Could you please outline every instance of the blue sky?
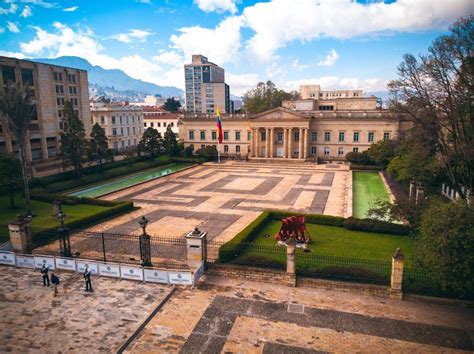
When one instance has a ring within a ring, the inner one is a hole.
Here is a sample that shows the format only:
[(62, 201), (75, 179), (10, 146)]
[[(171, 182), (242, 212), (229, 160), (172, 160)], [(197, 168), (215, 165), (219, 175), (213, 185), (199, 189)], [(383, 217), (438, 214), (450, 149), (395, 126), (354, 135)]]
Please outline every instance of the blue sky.
[(368, 92), (383, 90), (387, 81), (396, 78), (396, 68), (405, 52), (416, 54), (425, 52), (433, 39), (446, 32), (449, 25), (457, 18), (474, 12), (474, 0), (400, 0), (396, 1), (306, 0), (273, 0), (269, 1), (207, 0), (0, 0), (0, 54), (22, 58), (55, 57), (65, 55), (77, 55), (105, 68), (120, 68), (133, 77), (163, 85), (170, 85), (182, 88), (184, 84), (183, 64), (191, 61), (191, 54), (202, 54), (226, 69), (226, 78), (233, 94), (240, 95), (260, 81), (270, 79), (284, 89), (297, 89), (300, 84), (320, 83), (325, 89), (338, 88), (361, 88)]

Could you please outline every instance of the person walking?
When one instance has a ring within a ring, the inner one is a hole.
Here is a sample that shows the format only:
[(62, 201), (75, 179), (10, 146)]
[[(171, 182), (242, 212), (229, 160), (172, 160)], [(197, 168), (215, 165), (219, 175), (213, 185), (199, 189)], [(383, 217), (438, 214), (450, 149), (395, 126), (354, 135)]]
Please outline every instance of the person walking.
[(92, 292), (93, 290), (92, 291), (91, 277), (91, 273), (90, 269), (87, 268), (89, 267), (86, 267), (84, 273), (85, 287), (85, 291), (88, 292)]
[(49, 287), (50, 286), (50, 282), (48, 273), (49, 271), (49, 266), (46, 264), (44, 262), (40, 271), (42, 275), (43, 282), (43, 286), (47, 286), (46, 285)]
[(54, 295), (52, 296), (56, 297), (58, 293), (57, 286), (59, 285), (60, 281), (59, 277), (57, 277), (52, 271), (51, 276), (51, 281), (53, 285), (54, 293)]

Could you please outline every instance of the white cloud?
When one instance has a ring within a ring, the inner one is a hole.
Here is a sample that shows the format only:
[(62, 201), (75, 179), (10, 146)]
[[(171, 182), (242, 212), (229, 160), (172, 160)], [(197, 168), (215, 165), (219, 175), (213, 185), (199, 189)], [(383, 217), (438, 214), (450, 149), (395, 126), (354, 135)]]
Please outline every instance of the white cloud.
[(231, 94), (239, 96), (242, 96), (243, 94), (256, 86), (258, 82), (263, 81), (258, 74), (246, 73), (247, 74), (236, 75), (226, 71), (226, 81), (230, 87)]
[(23, 59), (27, 57), (22, 53), (18, 52), (4, 51), (0, 50), (0, 56), (3, 56), (15, 58), (22, 59)]
[(172, 66), (178, 66), (182, 67), (183, 62), (184, 58), (175, 51), (161, 51), (159, 55), (151, 57), (154, 61)]
[(10, 32), (15, 33), (19, 33), (20, 31), (20, 30), (17, 23), (11, 22), (12, 21), (7, 21), (7, 27)]
[(76, 11), (79, 7), (80, 6), (71, 6), (73, 7), (64, 8), (63, 11), (66, 12), (72, 12)]
[(347, 78), (334, 76), (326, 76), (324, 77), (303, 79), (301, 80), (293, 80), (277, 82), (278, 86), (283, 88), (286, 90), (299, 90), (300, 85), (319, 84), (322, 90), (345, 89), (361, 89), (365, 92), (382, 91), (387, 90), (387, 81), (377, 78), (370, 78), (366, 79), (362, 78), (352, 77)]
[(43, 0), (4, 0), (4, 2), (9, 3), (27, 3), (29, 4), (41, 6), (45, 8), (55, 8), (59, 6), (55, 3), (51, 3)]
[(271, 61), (275, 52), (289, 43), (296, 40), (306, 42), (322, 37), (329, 37), (343, 39), (386, 32), (402, 32), (424, 30), (434, 28), (445, 28), (458, 17), (473, 12), (472, 0), (457, 0), (443, 1), (421, 0), (400, 0), (390, 4), (378, 1), (364, 4), (351, 0), (301, 0), (297, 1), (279, 0), (274, 0), (269, 2), (259, 3), (244, 9), (243, 14), (245, 21), (245, 26), (251, 28), (255, 33), (245, 45), (252, 56), (262, 62)]
[(194, 0), (194, 2), (202, 11), (207, 12), (214, 12), (222, 13), (228, 11), (233, 14), (237, 12), (236, 0)]
[(17, 12), (18, 6), (16, 4), (12, 3), (9, 8), (4, 8), (0, 7), (0, 15), (13, 14)]
[(184, 57), (190, 60), (192, 54), (202, 54), (208, 57), (212, 61), (220, 65), (229, 62), (235, 61), (240, 47), (240, 29), (242, 25), (242, 17), (229, 17), (224, 20), (214, 29), (209, 29), (198, 26), (179, 28), (180, 35), (173, 34), (170, 38), (170, 47), (183, 53)]
[(26, 18), (32, 16), (32, 10), (30, 6), (26, 5), (23, 9), (21, 15), (22, 17)]
[(155, 33), (145, 30), (135, 29), (131, 29), (126, 33), (122, 33), (111, 36), (110, 38), (115, 39), (121, 42), (126, 43), (130, 43), (134, 41), (145, 42), (147, 37), (154, 34)]
[(0, 34), (4, 32), (5, 32), (5, 28), (4, 27), (0, 27)]
[(152, 4), (151, 0), (136, 0), (137, 3), (141, 3), (145, 4), (152, 5)]
[(331, 50), (326, 56), (323, 60), (319, 61), (317, 65), (320, 66), (330, 66), (334, 65), (337, 60), (339, 57), (339, 56), (335, 49), (331, 49)]

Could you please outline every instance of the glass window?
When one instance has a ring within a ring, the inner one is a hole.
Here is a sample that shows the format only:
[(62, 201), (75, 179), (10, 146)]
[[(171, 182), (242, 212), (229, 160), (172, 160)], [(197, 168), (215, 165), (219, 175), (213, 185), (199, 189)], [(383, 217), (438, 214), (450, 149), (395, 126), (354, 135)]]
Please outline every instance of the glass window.
[(388, 132), (384, 132), (383, 139), (384, 140), (389, 140), (390, 138), (390, 133)]
[(115, 135), (113, 136), (117, 135), (117, 129), (116, 128), (112, 128), (112, 135)]
[(105, 117), (104, 116), (100, 116), (100, 118), (101, 124), (105, 124)]
[(116, 124), (116, 120), (115, 116), (112, 116), (112, 124)]
[(283, 132), (279, 131), (281, 132), (277, 132), (277, 141), (281, 143), (283, 140)]
[(240, 141), (241, 134), (238, 130), (236, 133), (235, 131), (235, 139), (236, 141)]
[(241, 149), (240, 151), (240, 145), (236, 145), (236, 153), (240, 153)]
[(154, 127), (154, 122), (151, 122), (150, 125), (150, 127)]
[(217, 140), (217, 132), (216, 131), (213, 131), (211, 132), (212, 140)]
[(247, 131), (247, 140), (250, 141), (251, 139), (251, 132), (249, 131)]
[(228, 145), (224, 145), (224, 151), (226, 154), (229, 150), (229, 149)]
[(354, 141), (354, 142), (358, 142), (359, 140), (359, 132), (354, 132), (354, 137), (353, 135)]
[(22, 82), (26, 85), (32, 85), (34, 84), (33, 79), (33, 71), (28, 69), (21, 69)]
[(299, 140), (299, 132), (294, 132), (294, 142), (298, 142)]
[(228, 140), (228, 133), (226, 130), (224, 133), (224, 140)]
[(329, 147), (325, 147), (324, 150), (324, 155), (329, 155), (330, 154), (330, 150)]
[(311, 131), (311, 140), (313, 141), (317, 141), (317, 132), (313, 131), (312, 133)]
[(194, 131), (189, 131), (189, 138), (190, 140), (194, 140)]
[(328, 142), (330, 141), (330, 132), (325, 132), (325, 141)]
[(374, 132), (369, 132), (368, 135), (368, 140), (369, 142), (373, 142), (374, 140)]
[(261, 134), (261, 141), (266, 141), (266, 131), (262, 131)]
[(6, 66), (2, 66), (2, 73), (3, 81), (4, 85), (8, 84), (8, 82), (16, 82), (15, 73), (14, 68), (12, 67)]
[(313, 146), (311, 148), (311, 154), (314, 155), (316, 154), (316, 148), (317, 147)]
[(339, 142), (344, 142), (345, 138), (345, 133), (343, 132), (339, 132)]
[(200, 140), (205, 140), (206, 137), (204, 136), (206, 135), (205, 132), (206, 131), (201, 131), (200, 134)]
[(354, 147), (353, 150), (353, 152), (359, 152), (359, 148), (358, 147)]
[(339, 147), (338, 150), (338, 155), (343, 155), (344, 153), (344, 148), (343, 147)]

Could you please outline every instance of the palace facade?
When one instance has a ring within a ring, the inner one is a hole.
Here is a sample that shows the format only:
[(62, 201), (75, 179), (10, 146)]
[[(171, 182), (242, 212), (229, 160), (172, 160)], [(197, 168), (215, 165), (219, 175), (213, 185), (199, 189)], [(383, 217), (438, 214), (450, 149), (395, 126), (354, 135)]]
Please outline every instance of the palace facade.
[[(259, 114), (231, 114), (221, 116), (224, 135), (223, 145), (217, 146), (223, 156), (246, 156), (250, 158), (314, 160), (318, 158), (325, 160), (342, 160), (348, 152), (354, 151), (359, 152), (366, 150), (377, 141), (397, 138), (410, 124), (401, 116), (380, 108), (379, 99), (371, 97), (317, 99), (305, 99), (283, 102), (282, 106)], [(184, 141), (185, 147), (190, 146), (196, 150), (207, 145), (218, 145), (215, 115), (183, 114), (180, 125), (180, 139)]]

